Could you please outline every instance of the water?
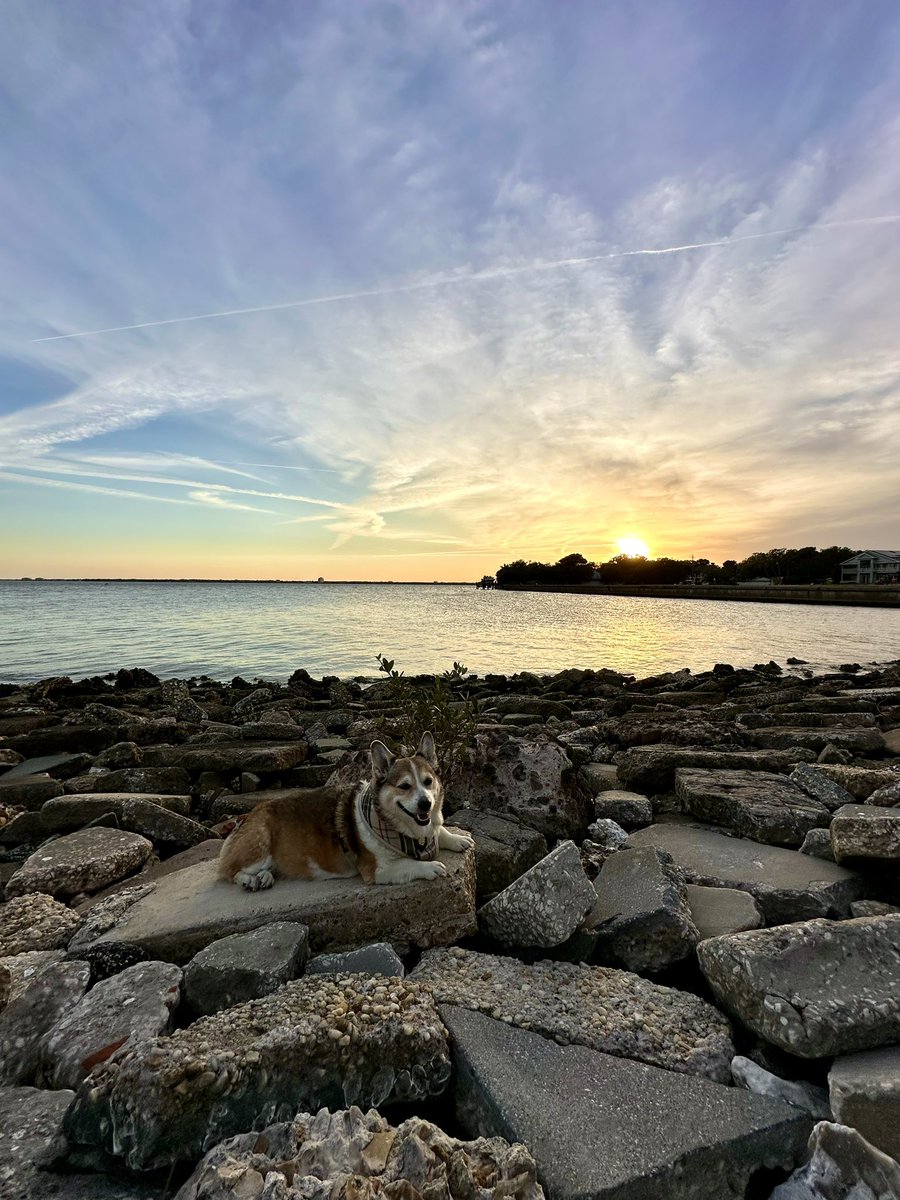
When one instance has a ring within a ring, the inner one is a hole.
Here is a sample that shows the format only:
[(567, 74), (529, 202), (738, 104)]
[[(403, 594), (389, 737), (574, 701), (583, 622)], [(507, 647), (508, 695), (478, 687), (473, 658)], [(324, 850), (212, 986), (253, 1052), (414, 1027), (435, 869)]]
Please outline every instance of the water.
[(685, 667), (702, 671), (721, 661), (740, 666), (795, 656), (820, 664), (900, 659), (900, 610), (539, 593), (477, 591), (470, 585), (366, 585), (205, 582), (0, 582), (0, 681), (25, 682), (63, 673), (77, 678), (141, 665), (161, 676), (261, 677), (284, 681), (299, 666), (316, 675), (376, 674), (376, 652), (383, 652), (408, 673), (443, 670), (458, 660), (475, 672), (554, 671), (568, 667), (613, 668), (641, 675)]

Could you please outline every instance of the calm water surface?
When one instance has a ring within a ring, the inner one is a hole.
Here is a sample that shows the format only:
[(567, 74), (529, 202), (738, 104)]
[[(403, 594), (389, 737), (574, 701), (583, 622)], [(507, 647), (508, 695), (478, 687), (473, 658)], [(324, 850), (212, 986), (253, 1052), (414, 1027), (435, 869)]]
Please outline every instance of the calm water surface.
[(57, 674), (84, 676), (140, 665), (162, 676), (208, 675), (225, 680), (237, 675), (284, 679), (299, 666), (316, 675), (376, 674), (375, 653), (383, 652), (408, 672), (441, 671), (458, 659), (475, 672), (553, 671), (569, 667), (614, 668), (642, 675), (676, 668), (709, 669), (716, 661), (744, 665), (796, 656), (822, 665), (900, 658), (900, 610), (693, 600), (478, 591), (469, 585), (384, 585), (200, 582), (0, 582), (0, 682), (26, 682)]

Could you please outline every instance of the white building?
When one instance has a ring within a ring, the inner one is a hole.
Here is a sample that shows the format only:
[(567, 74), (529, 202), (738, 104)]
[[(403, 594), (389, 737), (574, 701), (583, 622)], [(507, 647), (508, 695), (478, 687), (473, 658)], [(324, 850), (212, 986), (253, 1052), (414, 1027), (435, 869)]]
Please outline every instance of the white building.
[(900, 551), (867, 550), (859, 553), (841, 563), (841, 583), (853, 583), (868, 584), (882, 582), (900, 582)]

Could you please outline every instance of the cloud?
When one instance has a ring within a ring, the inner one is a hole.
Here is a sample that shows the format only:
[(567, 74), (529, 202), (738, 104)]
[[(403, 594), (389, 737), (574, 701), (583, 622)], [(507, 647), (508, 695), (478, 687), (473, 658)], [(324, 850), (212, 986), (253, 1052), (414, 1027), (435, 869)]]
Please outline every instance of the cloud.
[(255, 512), (260, 513), (273, 514), (273, 510), (243, 504), (228, 500), (218, 493), (200, 490), (196, 490), (188, 493), (191, 499), (203, 504), (222, 509)]

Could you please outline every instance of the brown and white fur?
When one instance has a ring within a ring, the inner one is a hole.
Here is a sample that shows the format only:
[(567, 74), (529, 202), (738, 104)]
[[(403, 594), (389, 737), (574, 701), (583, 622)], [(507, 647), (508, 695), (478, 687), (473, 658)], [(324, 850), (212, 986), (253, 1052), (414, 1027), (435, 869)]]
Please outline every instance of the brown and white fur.
[[(220, 855), (220, 876), (253, 892), (273, 886), (276, 876), (307, 880), (361, 876), (367, 884), (397, 884), (444, 875), (447, 869), (439, 860), (422, 861), (399, 852), (379, 838), (360, 815), (361, 784), (351, 789), (322, 788), (297, 790), (259, 804), (225, 842)], [(462, 852), (474, 844), (469, 833), (454, 833), (443, 826), (442, 795), (432, 734), (425, 733), (414, 756), (396, 758), (381, 741), (373, 742), (370, 749), (372, 774), (369, 786), (373, 807), (382, 821), (395, 832), (420, 843), (434, 837), (437, 849)]]

